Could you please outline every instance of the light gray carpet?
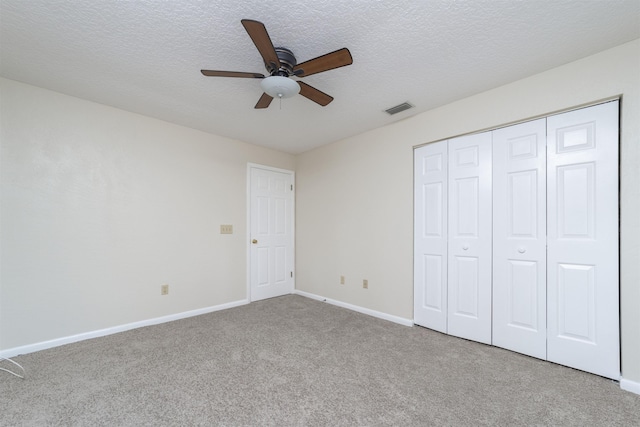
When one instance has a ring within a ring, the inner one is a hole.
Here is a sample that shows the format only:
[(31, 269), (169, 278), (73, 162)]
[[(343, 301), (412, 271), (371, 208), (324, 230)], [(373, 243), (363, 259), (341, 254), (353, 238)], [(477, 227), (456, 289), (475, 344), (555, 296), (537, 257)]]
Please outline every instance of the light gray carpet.
[(618, 383), (603, 378), (492, 347), (451, 337), (418, 327), (409, 328), (298, 296), (285, 296), (232, 309), (86, 341), (14, 358), (28, 370), (26, 381), (0, 372), (0, 426), (121, 426), (270, 425), (279, 426), (392, 425), (396, 426), (485, 425), (640, 426), (640, 396), (620, 390)]

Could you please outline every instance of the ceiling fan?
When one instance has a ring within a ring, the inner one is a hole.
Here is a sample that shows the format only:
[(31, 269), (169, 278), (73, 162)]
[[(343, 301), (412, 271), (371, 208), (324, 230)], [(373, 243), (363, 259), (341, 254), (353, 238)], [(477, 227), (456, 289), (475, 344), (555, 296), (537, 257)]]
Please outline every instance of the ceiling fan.
[(303, 82), (294, 80), (290, 77), (304, 77), (314, 74), (349, 65), (353, 62), (350, 52), (346, 47), (298, 64), (294, 55), (289, 49), (282, 47), (274, 47), (263, 23), (253, 20), (244, 19), (240, 21), (258, 50), (264, 61), (268, 76), (258, 73), (209, 70), (201, 70), (202, 75), (207, 76), (249, 78), (262, 79), (261, 85), (264, 91), (255, 107), (257, 109), (267, 108), (274, 98), (286, 98), (299, 94), (323, 106), (327, 105), (333, 100), (331, 96)]

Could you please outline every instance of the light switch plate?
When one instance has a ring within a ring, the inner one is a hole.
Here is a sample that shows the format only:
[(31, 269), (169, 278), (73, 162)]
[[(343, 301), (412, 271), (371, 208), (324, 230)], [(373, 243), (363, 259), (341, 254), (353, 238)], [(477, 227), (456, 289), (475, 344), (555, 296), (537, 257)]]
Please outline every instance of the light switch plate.
[(233, 225), (227, 224), (225, 225), (220, 225), (220, 234), (233, 234)]

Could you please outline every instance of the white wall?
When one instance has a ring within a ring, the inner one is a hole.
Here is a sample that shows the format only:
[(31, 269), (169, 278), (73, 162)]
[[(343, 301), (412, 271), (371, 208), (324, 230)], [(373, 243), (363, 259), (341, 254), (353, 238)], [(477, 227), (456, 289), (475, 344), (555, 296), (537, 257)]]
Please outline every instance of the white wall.
[[(0, 125), (1, 162), (0, 225), (1, 240), (0, 277), (0, 350), (246, 299), (246, 183), (247, 161), (289, 169), (295, 168), (293, 156), (186, 128), (5, 79), (0, 79), (1, 118)], [(234, 224), (234, 235), (219, 235), (219, 224)], [(160, 285), (170, 284), (169, 296), (160, 296)]]
[[(630, 43), (496, 89), (479, 94), (376, 130), (352, 137), (297, 156), (297, 289), (332, 299), (405, 318), (412, 318), (413, 220), (413, 146), (494, 127), (574, 107), (622, 94), (621, 142), (621, 317), (623, 378), (640, 383), (640, 243), (640, 146), (640, 39)], [(369, 279), (369, 290), (362, 289), (362, 279)], [(339, 275), (346, 275), (346, 285), (339, 285)]]

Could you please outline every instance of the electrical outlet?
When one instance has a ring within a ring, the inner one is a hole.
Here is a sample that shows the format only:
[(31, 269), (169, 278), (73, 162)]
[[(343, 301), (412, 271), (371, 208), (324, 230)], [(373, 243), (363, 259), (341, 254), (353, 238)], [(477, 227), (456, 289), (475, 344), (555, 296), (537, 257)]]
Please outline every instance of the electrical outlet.
[(343, 285), (345, 284), (345, 276), (342, 276), (341, 274), (340, 279), (340, 284)]
[(233, 225), (229, 224), (225, 224), (227, 225), (220, 225), (220, 234), (233, 234)]
[(368, 289), (368, 281), (369, 280), (365, 279), (363, 281), (363, 287), (364, 289)]
[(161, 287), (161, 295), (168, 295), (169, 291), (169, 285), (167, 284), (163, 284)]

